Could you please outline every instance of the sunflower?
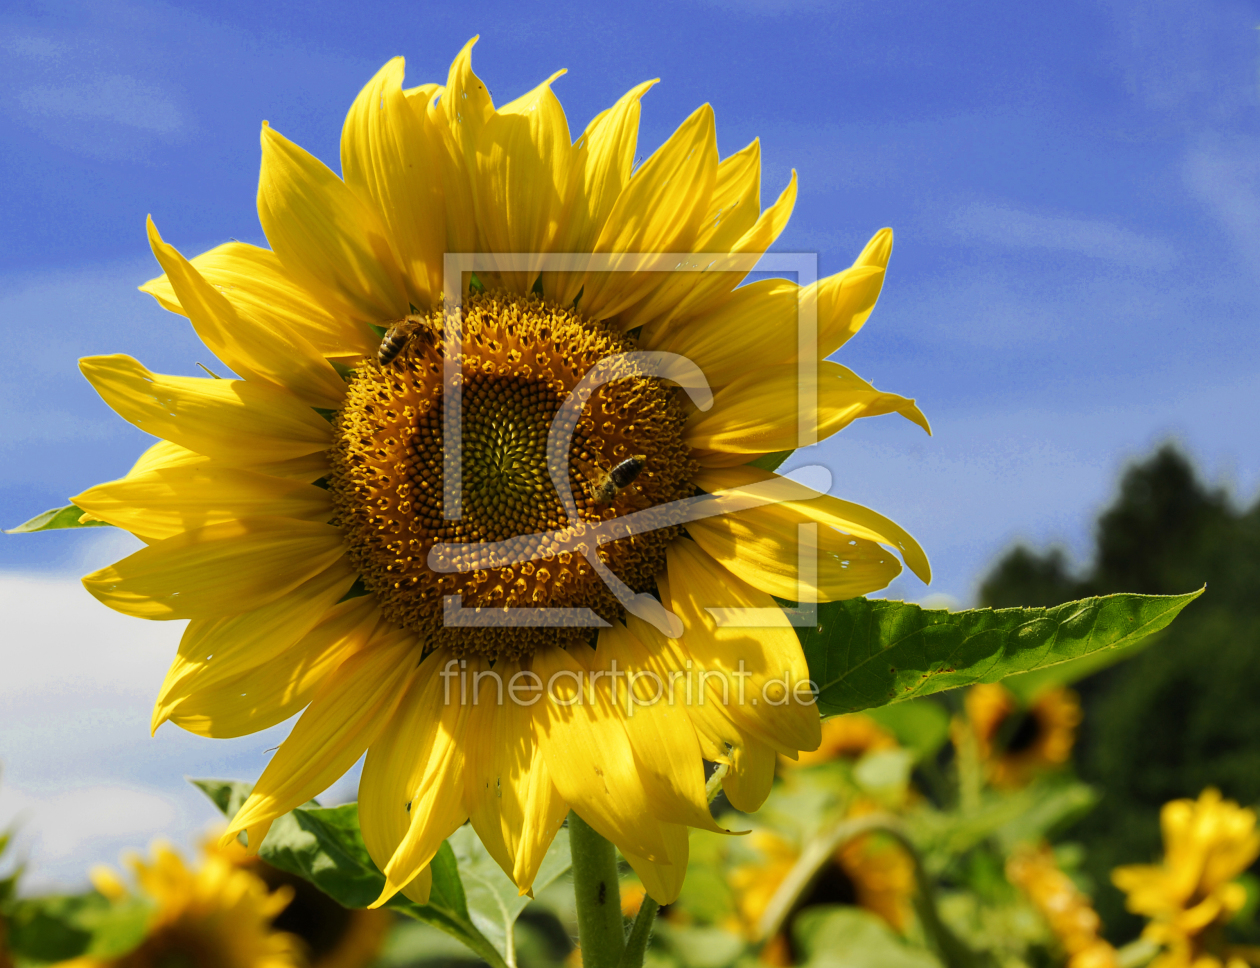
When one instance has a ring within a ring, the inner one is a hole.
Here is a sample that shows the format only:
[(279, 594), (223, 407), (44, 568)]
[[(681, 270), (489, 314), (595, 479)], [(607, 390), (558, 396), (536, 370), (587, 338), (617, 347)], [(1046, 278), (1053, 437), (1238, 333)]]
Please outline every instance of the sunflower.
[(1025, 709), (1021, 709), (1014, 695), (1001, 684), (976, 685), (967, 691), (964, 701), (968, 722), (975, 735), (989, 781), (999, 788), (1016, 788), (1026, 785), (1036, 773), (1064, 765), (1069, 758), (1081, 716), (1080, 703), (1075, 693), (1065, 688), (1051, 689), (1041, 694)]
[(832, 717), (822, 722), (820, 746), (815, 750), (800, 753), (795, 760), (785, 757), (780, 757), (780, 765), (788, 769), (799, 766), (813, 766), (838, 759), (857, 760), (869, 753), (893, 749), (898, 746), (896, 738), (871, 717), (859, 712)]
[[(762, 958), (773, 964), (791, 964), (794, 960), (791, 950), (791, 926), (797, 914), (808, 907), (825, 904), (840, 904), (860, 907), (878, 916), (897, 931), (904, 932), (909, 924), (911, 904), (915, 888), (912, 863), (902, 849), (876, 834), (862, 834), (843, 843), (820, 868), (784, 920), (782, 929), (763, 946)], [(738, 867), (732, 872), (730, 881), (746, 933), (755, 940), (762, 916), (778, 889), (798, 862), (801, 853), (797, 846), (767, 829), (752, 833), (751, 845), (763, 857), (763, 861)]]
[(1151, 919), (1142, 937), (1166, 948), (1151, 968), (1218, 968), (1260, 963), (1255, 949), (1226, 945), (1223, 928), (1246, 903), (1246, 889), (1235, 880), (1260, 854), (1260, 835), (1256, 829), (1256, 813), (1222, 797), (1218, 790), (1208, 788), (1196, 801), (1185, 799), (1167, 802), (1160, 812), (1165, 852), (1161, 865), (1128, 865), (1113, 870), (1112, 881), (1127, 894), (1127, 909)]
[[(712, 108), (703, 105), (639, 167), (633, 167), (642, 83), (596, 117), (574, 143), (550, 80), (500, 108), (471, 69), (471, 41), (454, 60), (446, 82), (403, 89), (403, 59), (388, 62), (355, 99), (342, 132), (342, 178), (264, 123), (258, 209), (270, 250), (231, 241), (188, 262), (149, 225), (150, 243), (165, 274), (142, 287), (191, 324), (237, 379), (156, 375), (128, 356), (89, 357), (80, 366), (100, 395), (124, 418), (159, 438), (124, 479), (96, 486), (74, 499), (88, 515), (132, 531), (149, 546), (83, 580), (101, 602), (137, 618), (190, 620), (152, 718), (210, 737), (242, 736), (304, 711), (231, 824), (256, 848), (274, 819), (324, 789), (367, 752), (359, 792), (362, 835), (388, 882), (378, 904), (399, 891), (425, 900), (436, 849), (465, 819), (524, 893), (569, 809), (618, 846), (657, 901), (673, 901), (686, 868), (688, 826), (714, 828), (705, 794), (704, 760), (728, 764), (723, 787), (735, 807), (753, 811), (770, 791), (776, 756), (817, 748), (821, 730), (799, 641), (774, 598), (842, 600), (885, 587), (901, 570), (892, 548), (926, 581), (929, 565), (917, 542), (884, 516), (797, 485), (749, 462), (798, 446), (798, 398), (823, 439), (860, 417), (897, 412), (928, 429), (913, 400), (879, 391), (839, 364), (798, 360), (797, 309), (817, 317), (818, 358), (829, 356), (867, 321), (881, 286), (892, 234), (880, 230), (849, 269), (804, 288), (778, 278), (741, 286), (743, 271), (648, 272), (639, 253), (669, 253), (670, 266), (687, 265), (695, 252), (759, 256), (781, 232), (795, 201), (795, 175), (773, 206), (759, 211), (759, 143), (719, 161)], [(602, 262), (523, 270), (504, 253), (592, 254)], [(445, 253), (479, 253), (493, 264), (446, 286)], [(817, 571), (797, 567), (801, 529), (816, 531)], [(705, 519), (679, 522), (677, 502), (712, 494)], [(677, 387), (630, 352), (680, 362)], [(756, 609), (756, 628), (725, 620), (724, 608)], [(460, 459), (443, 462), (447, 430), (459, 426)], [(546, 608), (582, 616), (582, 628), (552, 620)], [(625, 669), (642, 674), (622, 690)]]
[[(160, 842), (153, 845), (151, 863), (134, 854), (129, 860), (140, 893), (156, 904), (143, 940), (133, 951), (111, 958), (84, 956), (62, 963), (67, 968), (149, 968), (187, 964), (207, 968), (294, 968), (304, 965), (301, 942), (294, 936), (272, 929), (272, 922), (292, 899), (291, 889), (282, 887), (271, 893), (260, 879), (236, 866), (223, 856), (208, 853), (197, 871), (190, 870), (170, 846)], [(99, 867), (90, 872), (94, 886), (111, 901), (121, 900), (128, 892), (121, 879), (109, 868)]]
[(1102, 924), (1089, 899), (1058, 866), (1053, 852), (1046, 844), (1038, 848), (1026, 848), (1012, 855), (1005, 866), (1008, 879), (1025, 894), (1046, 921), (1068, 956), (1067, 968), (1118, 968), (1117, 956), (1114, 948), (1099, 936)]
[(217, 839), (204, 845), (206, 852), (220, 856), (235, 866), (252, 874), (274, 891), (286, 890), (292, 898), (272, 923), (276, 929), (299, 937), (307, 968), (362, 968), (373, 963), (381, 951), (387, 934), (395, 920), (393, 915), (384, 910), (346, 909), (306, 880), (268, 864), (256, 855), (251, 855), (235, 838), (225, 844)]

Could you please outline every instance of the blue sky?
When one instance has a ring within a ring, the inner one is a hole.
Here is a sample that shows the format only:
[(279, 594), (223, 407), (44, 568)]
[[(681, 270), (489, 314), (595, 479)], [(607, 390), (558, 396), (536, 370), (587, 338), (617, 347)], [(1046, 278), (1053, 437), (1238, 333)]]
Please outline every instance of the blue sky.
[[(874, 231), (888, 224), (898, 233), (886, 288), (871, 322), (838, 358), (880, 387), (915, 397), (934, 424), (933, 439), (893, 416), (864, 422), (797, 460), (831, 467), (835, 494), (887, 512), (922, 540), (937, 569), (932, 587), (900, 578), (889, 595), (967, 605), (981, 573), (1011, 541), (1056, 542), (1087, 555), (1090, 523), (1125, 463), (1171, 437), (1248, 503), (1260, 482), (1260, 62), (1258, 5), (1214, 0), (1062, 0), (1057, 4), (761, 1), (655, 4), (126, 3), (7, 3), (0, 15), (0, 315), (7, 368), (0, 386), (0, 523), (10, 526), (128, 468), (145, 440), (107, 410), (76, 372), (77, 356), (126, 351), (155, 369), (188, 374), (208, 358), (184, 323), (134, 288), (157, 271), (145, 244), (144, 215), (151, 212), (166, 238), (191, 255), (233, 237), (262, 243), (254, 203), (262, 119), (336, 167), (341, 118), (357, 91), (389, 56), (406, 55), (409, 83), (444, 79), (448, 62), (471, 34), (482, 33), (473, 63), (501, 104), (567, 66), (556, 87), (574, 130), (639, 80), (663, 78), (645, 100), (639, 153), (649, 154), (699, 102), (714, 103), (723, 155), (761, 136), (764, 202), (773, 199), (795, 166), (801, 182), (796, 214), (776, 249), (817, 252), (823, 273), (844, 268)], [(120, 619), (89, 600), (71, 579), (120, 555), (127, 541), (102, 529), (85, 535), (40, 535), (0, 539), (0, 604), (7, 672), (0, 679), (0, 818), (24, 809), (35, 877), (73, 882), (86, 865), (161, 829), (187, 832), (209, 817), (178, 781), (179, 773), (256, 775), (281, 733), (229, 742), (201, 741), (168, 728), (147, 739), (148, 708), (180, 629)], [(83, 801), (113, 803), (96, 828), (84, 820)]]

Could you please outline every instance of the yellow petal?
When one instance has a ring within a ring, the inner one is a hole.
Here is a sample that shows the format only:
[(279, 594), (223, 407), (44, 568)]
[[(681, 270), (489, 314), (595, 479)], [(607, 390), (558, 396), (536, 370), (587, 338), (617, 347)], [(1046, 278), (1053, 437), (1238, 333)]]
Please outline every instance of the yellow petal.
[(546, 691), (532, 708), (547, 765), (560, 796), (595, 830), (621, 848), (660, 862), (666, 859), (666, 848), (656, 821), (651, 818), (651, 808), (620, 713), (610, 704), (607, 687), (600, 681), (593, 689), (587, 681), (587, 669), (562, 648), (548, 647), (533, 654), (531, 669), (539, 676)]
[(857, 265), (804, 288), (783, 279), (764, 279), (737, 288), (709, 311), (681, 321), (645, 336), (645, 346), (686, 356), (701, 368), (712, 387), (717, 388), (766, 365), (793, 362), (799, 359), (804, 318), (813, 313), (817, 338), (811, 353), (819, 360), (836, 351), (869, 317), (881, 287), (885, 271), (879, 266)]
[(419, 776), (407, 805), (410, 815), (410, 822), (406, 834), (383, 871), (386, 882), (381, 894), (371, 907), (379, 907), (397, 892), (413, 882), (420, 870), (428, 866), (443, 842), (464, 822), (466, 815), (461, 802), (462, 772), (464, 765), (464, 754), (460, 743), (466, 708), (457, 706), (454, 729), (450, 731), (439, 729), (434, 738), (429, 760), (413, 776)]
[(410, 656), (418, 650), (414, 633), (394, 629), (383, 634), (344, 661), (321, 686), (285, 741), (281, 744), (251, 793), (227, 828), (225, 839), (247, 829), (251, 851), (256, 851), (273, 819), (314, 797), (340, 778), (360, 757), (388, 722), (416, 668)]
[(265, 606), (236, 616), (191, 620), (182, 637), (177, 655), (168, 672), (155, 705), (152, 728), (154, 732), (180, 702), (192, 693), (230, 679), (235, 679), (284, 653), (325, 619), (326, 614), (352, 586), (358, 574), (343, 558), (290, 593)]
[[(702, 753), (691, 722), (676, 686), (671, 691), (669, 680), (653, 663), (646, 647), (618, 621), (601, 631), (593, 669), (605, 673), (616, 690), (613, 707), (624, 714), (624, 727), (632, 749), (638, 774), (646, 791), (651, 814), (661, 822), (694, 826), (719, 832), (723, 830), (714, 821), (708, 807)], [(610, 677), (619, 671), (625, 674), (624, 688), (617, 688), (617, 680)]]
[[(820, 719), (809, 688), (809, 672), (797, 635), (770, 595), (747, 584), (725, 570), (690, 539), (677, 539), (667, 547), (668, 591), (670, 607), (681, 619), (686, 630), (678, 645), (694, 663), (699, 690), (707, 691), (706, 701), (716, 701), (739, 728), (789, 756), (802, 749), (816, 749), (821, 740)], [(761, 627), (742, 627), (721, 623), (710, 608), (758, 608)]]
[(401, 257), (411, 303), (426, 310), (441, 293), (442, 258), (446, 240), (445, 211), (441, 175), (440, 143), (430, 138), (423, 116), (418, 116), (402, 89), (404, 58), (396, 57), (387, 63), (360, 92), (349, 112), (342, 130), (341, 161), (345, 183), (360, 195), (371, 200), (391, 234)]
[(467, 42), (450, 65), (447, 82), (438, 106), (462, 153), (466, 159), (469, 170), (475, 170), (475, 153), (482, 128), (495, 111), (488, 88), (471, 69), (471, 50), (480, 37), (476, 35)]
[[(596, 253), (631, 254), (612, 262), (630, 268), (640, 253), (690, 252), (715, 184), (718, 161), (712, 108), (706, 104), (693, 113), (657, 151), (635, 172), (613, 206), (593, 249)], [(657, 272), (620, 271), (588, 274), (580, 304), (581, 312), (596, 319), (614, 316), (634, 304), (662, 281)]]
[(465, 809), (483, 844), (524, 895), (530, 891), (540, 863), (566, 816), (567, 808), (552, 784), (539, 744), (535, 740), (529, 707), (513, 700), (505, 691), (521, 671), (519, 662), (499, 660), (493, 672), (468, 687), (477, 691), (477, 701), (469, 713), (465, 744)]
[(161, 540), (189, 530), (246, 517), (287, 517), (326, 522), (332, 513), (329, 491), (312, 485), (263, 475), (256, 472), (215, 463), (189, 463), (139, 474), (133, 472), (121, 480), (100, 484), (72, 498), (73, 502), (99, 519), (125, 529), (149, 541)]
[(879, 231), (867, 244), (850, 269), (819, 281), (816, 285), (818, 294), (817, 313), (819, 357), (824, 358), (829, 356), (861, 329), (871, 314), (881, 290), (885, 272), (892, 250), (893, 233), (889, 227)]
[(154, 730), (166, 719), (195, 734), (217, 738), (230, 738), (254, 733), (280, 723), (307, 705), (319, 687), (346, 658), (365, 647), (380, 623), (380, 612), (371, 596), (362, 596), (333, 606), (322, 613), (313, 628), (279, 654), (239, 674), (202, 687), (195, 678), (185, 679), (163, 695), (162, 704), (154, 713)]
[(162, 240), (150, 216), (147, 221), (149, 240), (153, 253), (163, 268), (176, 296), (198, 335), (212, 352), (236, 373), (250, 380), (260, 380), (289, 390), (309, 405), (331, 408), (339, 407), (345, 394), (345, 383), (314, 346), (300, 334), (238, 314), (230, 301), (212, 285), (173, 247)]
[(726, 251), (757, 222), (760, 206), (760, 139), (755, 139), (746, 148), (722, 160), (717, 169), (714, 190), (696, 244), (697, 251)]
[(410, 308), (397, 254), (388, 230), (369, 202), (364, 201), (323, 163), (264, 124), (261, 139), (263, 152), (258, 194), (259, 217), (266, 236), (288, 275), (322, 301), (355, 321), (378, 324), (405, 317)]
[[(688, 526), (689, 533), (700, 547), (729, 571), (763, 592), (792, 601), (841, 601), (885, 588), (902, 569), (895, 556), (877, 543), (838, 532), (826, 524), (819, 524), (808, 507), (788, 508), (783, 505), (772, 505), (712, 518)], [(803, 536), (799, 527), (815, 523), (815, 528)], [(800, 569), (801, 556), (808, 560), (804, 573)]]
[[(655, 79), (637, 85), (624, 95), (611, 107), (594, 118), (574, 145), (566, 218), (557, 251), (573, 253), (590, 252), (618, 198), (632, 176), (642, 96), (660, 80)], [(544, 293), (561, 305), (571, 305), (578, 294), (583, 279), (580, 273), (547, 274), (543, 276)]]
[[(724, 161), (718, 167), (716, 184), (692, 251), (701, 253), (762, 254), (786, 225), (795, 201), (796, 191), (795, 171), (777, 202), (759, 216), (760, 155), (758, 141)], [(702, 270), (671, 273), (654, 293), (628, 314), (622, 325), (628, 330), (643, 325), (647, 340), (656, 341), (673, 320), (703, 312), (728, 293), (747, 275), (747, 271), (717, 271), (710, 262), (702, 266)]]
[(750, 531), (756, 533), (766, 526), (777, 534), (784, 532), (784, 526), (768, 523), (775, 520), (784, 520), (794, 524), (812, 521), (855, 537), (895, 548), (900, 552), (908, 567), (925, 583), (931, 581), (931, 567), (925, 552), (912, 536), (893, 521), (865, 507), (823, 494), (791, 481), (791, 495), (785, 494), (779, 487), (787, 478), (746, 465), (741, 467), (701, 470), (693, 480), (701, 489), (710, 494), (725, 492), (733, 497), (775, 493), (792, 499), (726, 517), (706, 519), (698, 523), (706, 538), (701, 541), (690, 524), (689, 530), (704, 549), (725, 563), (731, 557), (729, 553), (718, 554), (708, 543), (715, 534), (728, 533), (725, 523), (733, 517), (742, 517)]
[(386, 888), (374, 906), (379, 906), (422, 874), (441, 844), (468, 817), (463, 808), (462, 783), (464, 726), (470, 706), (460, 700), (459, 661), (446, 650), (437, 650), (424, 659), (395, 716), (368, 751), (360, 784), (360, 823), (368, 853), (387, 876)]
[(857, 419), (898, 412), (930, 433), (930, 427), (913, 400), (877, 390), (847, 368), (826, 360), (818, 365), (816, 383), (808, 384), (795, 365), (768, 366), (738, 378), (715, 393), (711, 410), (694, 412), (687, 421), (684, 437), (702, 466), (719, 467), (746, 464), (752, 455), (795, 449), (799, 443), (798, 415), (800, 411), (802, 387), (816, 398), (817, 440), (824, 440)]
[[(379, 340), (367, 326), (333, 314), (312, 294), (288, 276), (274, 252), (241, 242), (228, 242), (193, 258), (191, 265), (230, 302), (240, 316), (249, 318), (258, 326), (269, 326), (301, 334), (325, 356), (340, 358), (372, 355)], [(186, 315), (168, 278), (164, 275), (146, 282), (140, 289), (150, 294), (166, 309), (177, 314)]]
[[(655, 660), (663, 667), (665, 680), (673, 685), (674, 691), (690, 718), (704, 758), (710, 762), (729, 763), (729, 750), (740, 742), (742, 734), (721, 702), (714, 683), (709, 677), (702, 678), (693, 660), (682, 646), (681, 641), (667, 639), (655, 627), (629, 614), (626, 619), (627, 627), (636, 638), (648, 645)], [(663, 600), (669, 600), (668, 578), (662, 573), (658, 578), (658, 588)]]
[(637, 855), (623, 851), (623, 855), (643, 884), (648, 896), (661, 905), (671, 904), (678, 899), (687, 870), (689, 848), (687, 827), (676, 824), (661, 823), (661, 836), (667, 847), (668, 863), (658, 863)]
[[(788, 184), (773, 204), (759, 215), (757, 220), (744, 234), (729, 242), (722, 238), (714, 238), (708, 247), (697, 246), (697, 251), (706, 251), (760, 256), (770, 247), (786, 227), (793, 211), (797, 193), (796, 173), (793, 169)], [(710, 271), (702, 273), (690, 287), (671, 314), (672, 319), (707, 313), (738, 285), (748, 274), (748, 270), (733, 270), (726, 272)]]
[(161, 440), (147, 448), (128, 473), (128, 477), (138, 476), (162, 469), (208, 463), (211, 458), (165, 440)]
[(310, 483), (318, 480), (327, 475), (330, 470), (326, 453), (322, 452), (315, 452), (304, 456), (281, 461), (250, 463), (243, 466), (262, 474)]
[(446, 199), (447, 251), (461, 253), (478, 252), (479, 236), (474, 203), (473, 177), (477, 169), (476, 148), (482, 127), (495, 110), (488, 89), (471, 69), (471, 51), (479, 37), (474, 36), (451, 63), (445, 88), (438, 89), (440, 97), (436, 104), (430, 101), (426, 114), (435, 136), (443, 145), (442, 180)]
[[(529, 93), (501, 107), (485, 121), (478, 138), (476, 193), (477, 218), (490, 253), (544, 253), (553, 251), (563, 221), (573, 150), (565, 114), (550, 85), (564, 71), (560, 71)], [(507, 288), (520, 293), (528, 292), (537, 277), (537, 267), (522, 271), (501, 273)]]
[(82, 579), (88, 591), (107, 606), (135, 617), (154, 619), (206, 618), (237, 614), (266, 605), (286, 594), (330, 566), (345, 553), (340, 529), (325, 524), (281, 518), (252, 518), (211, 525), (164, 539)]
[(773, 782), (776, 758), (774, 749), (751, 736), (745, 736), (743, 742), (731, 750), (730, 768), (721, 783), (731, 805), (742, 812), (751, 813), (759, 809), (769, 795)]
[(138, 428), (202, 454), (239, 466), (291, 459), (326, 450), (333, 438), (329, 423), (285, 390), (265, 384), (243, 381), (153, 374), (130, 356), (114, 355), (80, 359), (80, 369), (109, 406)]

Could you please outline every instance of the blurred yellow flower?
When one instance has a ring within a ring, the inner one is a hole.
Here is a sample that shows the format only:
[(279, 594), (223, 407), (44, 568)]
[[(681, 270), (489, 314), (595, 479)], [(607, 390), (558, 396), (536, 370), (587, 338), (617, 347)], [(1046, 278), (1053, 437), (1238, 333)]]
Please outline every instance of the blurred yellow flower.
[[(524, 894), (569, 809), (618, 846), (657, 901), (675, 900), (687, 865), (688, 827), (714, 828), (704, 790), (704, 760), (728, 764), (723, 787), (735, 807), (754, 811), (770, 792), (776, 757), (818, 747), (818, 711), (791, 690), (810, 678), (798, 638), (773, 597), (797, 597), (803, 580), (819, 601), (843, 600), (885, 587), (906, 564), (927, 581), (930, 565), (915, 540), (889, 519), (751, 466), (756, 457), (797, 447), (802, 366), (796, 333), (802, 304), (818, 317), (814, 417), (822, 440), (859, 418), (895, 412), (929, 429), (914, 400), (879, 390), (828, 358), (867, 322), (893, 245), (891, 230), (877, 232), (849, 269), (808, 286), (713, 267), (712, 253), (759, 257), (783, 230), (795, 203), (796, 177), (762, 210), (759, 142), (719, 160), (713, 108), (701, 106), (636, 169), (640, 100), (655, 82), (636, 85), (574, 139), (551, 82), (497, 107), (471, 66), (472, 42), (453, 61), (445, 82), (403, 88), (403, 58), (385, 64), (354, 100), (341, 134), (342, 176), (264, 123), (257, 209), (270, 250), (232, 241), (188, 261), (149, 224), (150, 244), (165, 274), (143, 286), (167, 309), (184, 315), (238, 380), (158, 375), (123, 354), (81, 360), (83, 374), (122, 418), (161, 438), (124, 479), (99, 485), (73, 498), (89, 517), (132, 531), (147, 547), (83, 580), (105, 605), (141, 619), (191, 619), (152, 718), (217, 738), (259, 732), (305, 709), (231, 824), (257, 846), (275, 818), (312, 797), (366, 755), (359, 792), (363, 839), (387, 880), (378, 905), (400, 890), (426, 901), (436, 850), (466, 820)], [(640, 533), (612, 532), (611, 521), (702, 493), (759, 504), (680, 525), (653, 515)], [(678, 379), (713, 390), (696, 403), (651, 368), (589, 387), (601, 364), (640, 350), (690, 362)], [(616, 696), (625, 669), (687, 689), (687, 702), (641, 707), (632, 722)], [(444, 278), (447, 253), (481, 253), (489, 261), (472, 290)], [(504, 609), (581, 609), (583, 627), (552, 620), (525, 627)], [(800, 526), (816, 528), (819, 566), (813, 580), (798, 575)], [(604, 264), (541, 273), (537, 253), (598, 255)], [(462, 459), (446, 462), (447, 400), (459, 400)], [(534, 684), (590, 678), (590, 694), (540, 696)], [(761, 609), (757, 627), (722, 623), (709, 608)], [(564, 400), (593, 388), (581, 419), (556, 421)], [(707, 271), (647, 271), (639, 253), (669, 253), (668, 264)], [(459, 512), (447, 503), (446, 467), (462, 469)], [(573, 431), (560, 457), (548, 456), (551, 425)], [(445, 701), (454, 667), (461, 700)], [(767, 487), (790, 502), (764, 504)], [(504, 683), (526, 690), (503, 701)]]
[(859, 759), (867, 753), (896, 748), (897, 744), (896, 738), (870, 716), (860, 713), (839, 715), (822, 722), (821, 745), (817, 750), (800, 752), (796, 760), (780, 756), (780, 768), (791, 768), (817, 765), (837, 759)]
[(268, 864), (256, 855), (251, 855), (236, 839), (223, 843), (216, 839), (203, 845), (205, 852), (220, 855), (236, 866), (255, 875), (274, 891), (284, 889), (292, 892), (292, 899), (274, 920), (273, 928), (291, 933), (300, 939), (308, 968), (364, 968), (372, 963), (380, 953), (395, 916), (381, 909), (346, 909), (308, 881)]
[[(272, 922), (292, 899), (292, 890), (284, 886), (271, 893), (263, 881), (217, 854), (207, 855), (198, 870), (190, 870), (169, 845), (160, 842), (153, 845), (151, 863), (134, 854), (128, 860), (140, 893), (156, 904), (141, 945), (127, 954), (113, 958), (80, 957), (63, 963), (63, 968), (167, 968), (174, 965), (194, 965), (198, 968), (294, 968), (303, 964), (301, 943), (295, 936), (272, 929)], [(111, 900), (120, 900), (129, 890), (114, 871), (99, 866), (90, 873), (95, 888)]]
[(1235, 968), (1249, 963), (1260, 964), (1255, 950), (1226, 944), (1223, 927), (1241, 909), (1246, 900), (1246, 889), (1235, 880), (1260, 854), (1256, 812), (1222, 798), (1220, 792), (1211, 788), (1204, 790), (1197, 801), (1184, 799), (1167, 802), (1160, 813), (1165, 853), (1160, 865), (1128, 865), (1113, 870), (1112, 881), (1127, 894), (1127, 909), (1151, 919), (1142, 937), (1163, 946), (1165, 952), (1151, 964), (1151, 968)]
[[(808, 886), (792, 907), (778, 936), (766, 940), (762, 957), (776, 964), (788, 964), (783, 955), (790, 950), (789, 936), (792, 920), (796, 913), (808, 907), (824, 904), (845, 904), (863, 908), (880, 917), (897, 931), (905, 931), (909, 923), (915, 885), (912, 862), (900, 847), (876, 834), (863, 834), (842, 844), (815, 874)], [(768, 830), (757, 830), (751, 836), (751, 846), (765, 858), (761, 863), (743, 865), (731, 872), (730, 882), (746, 932), (753, 939), (757, 938), (761, 918), (772, 899), (799, 859), (801, 851), (786, 839)]]
[(1000, 788), (1009, 789), (1026, 785), (1037, 773), (1063, 765), (1069, 758), (1081, 716), (1080, 705), (1075, 693), (1065, 688), (1048, 690), (1036, 698), (1026, 710), (1021, 710), (1015, 696), (999, 683), (977, 685), (967, 691), (964, 702), (968, 722), (977, 742), (978, 752), (990, 783)]
[(1008, 879), (1024, 893), (1047, 922), (1069, 957), (1067, 968), (1118, 968), (1115, 949), (1098, 935), (1103, 925), (1090, 900), (1057, 865), (1053, 852), (1046, 844), (1036, 849), (1028, 848), (1015, 853), (1009, 858), (1006, 869)]

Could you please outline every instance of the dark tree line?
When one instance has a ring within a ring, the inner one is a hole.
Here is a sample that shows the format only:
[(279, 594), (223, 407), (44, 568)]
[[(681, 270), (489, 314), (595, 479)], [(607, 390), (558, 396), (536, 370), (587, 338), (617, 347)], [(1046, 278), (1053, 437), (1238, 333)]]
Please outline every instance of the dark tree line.
[(1115, 864), (1153, 861), (1161, 853), (1158, 808), (1171, 798), (1196, 796), (1205, 786), (1215, 786), (1244, 805), (1260, 805), (1260, 501), (1247, 510), (1237, 510), (1224, 491), (1207, 489), (1188, 460), (1174, 447), (1167, 446), (1125, 473), (1117, 500), (1097, 520), (1094, 561), (1083, 571), (1075, 574), (1061, 550), (1039, 553), (1022, 546), (1010, 551), (983, 581), (980, 594), (983, 606), (1052, 605), (1082, 597), (1115, 592), (1182, 593), (1207, 584), (1207, 591), (1152, 645), (1134, 658), (1077, 684), (1086, 711), (1077, 757), (1078, 773), (1102, 793), (1100, 805), (1071, 832), (1088, 846), (1088, 871), (1096, 881), (1099, 910), (1117, 941), (1133, 936), (1140, 922), (1124, 914), (1121, 897), (1110, 885), (1109, 872)]

